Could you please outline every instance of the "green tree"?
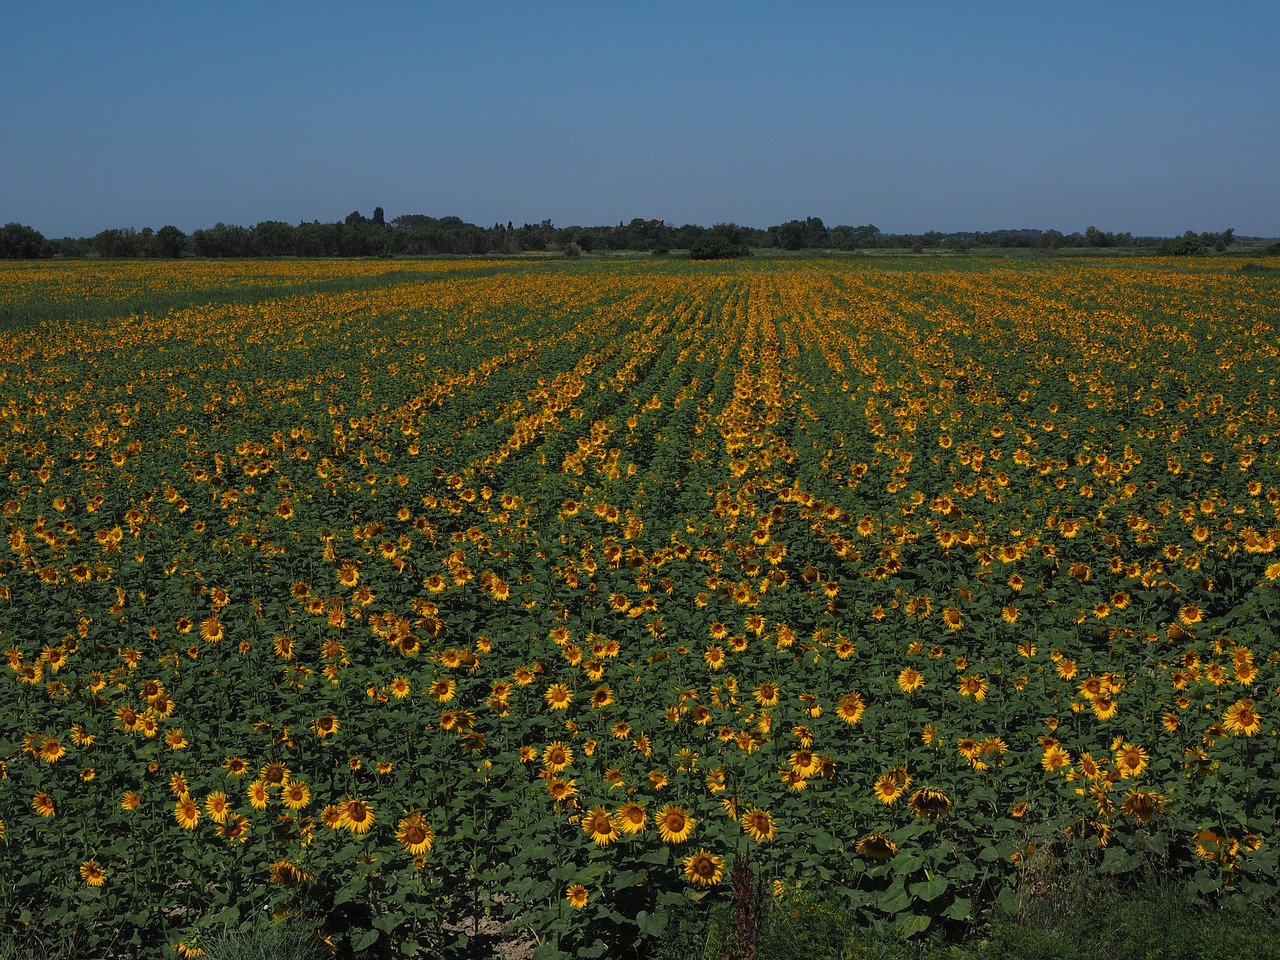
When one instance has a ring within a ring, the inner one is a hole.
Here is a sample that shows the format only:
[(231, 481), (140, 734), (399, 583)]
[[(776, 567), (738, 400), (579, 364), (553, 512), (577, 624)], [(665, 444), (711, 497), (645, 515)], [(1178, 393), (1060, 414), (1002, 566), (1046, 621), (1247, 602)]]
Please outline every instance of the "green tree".
[(12, 222), (0, 227), (0, 259), (40, 259), (52, 256), (52, 248), (44, 236), (33, 228), (16, 222)]
[(152, 246), (156, 256), (164, 258), (178, 258), (182, 254), (187, 238), (184, 232), (175, 226), (171, 225), (164, 225), (154, 235)]

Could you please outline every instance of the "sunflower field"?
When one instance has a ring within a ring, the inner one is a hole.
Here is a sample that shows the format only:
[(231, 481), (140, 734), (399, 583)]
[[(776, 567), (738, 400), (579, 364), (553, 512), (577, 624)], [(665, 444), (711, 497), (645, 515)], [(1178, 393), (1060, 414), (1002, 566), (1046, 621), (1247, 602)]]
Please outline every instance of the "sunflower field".
[(1165, 260), (803, 259), (704, 264), (679, 260), (22, 264), (0, 269), (0, 937), (84, 956), (200, 956), (202, 937), (277, 916), (307, 921), (336, 948), (410, 956), (471, 938), (486, 918), (537, 937), (542, 955), (591, 955), (662, 934), (672, 906), (732, 897), (735, 859), (785, 898), (803, 888), (833, 893), (858, 917), (906, 934), (962, 929), (1014, 895), (1029, 857), (1085, 850), (1097, 869), (1123, 878), (1155, 865), (1205, 897), (1274, 904), (1280, 891), (1280, 278), (1222, 256), (1173, 267)]

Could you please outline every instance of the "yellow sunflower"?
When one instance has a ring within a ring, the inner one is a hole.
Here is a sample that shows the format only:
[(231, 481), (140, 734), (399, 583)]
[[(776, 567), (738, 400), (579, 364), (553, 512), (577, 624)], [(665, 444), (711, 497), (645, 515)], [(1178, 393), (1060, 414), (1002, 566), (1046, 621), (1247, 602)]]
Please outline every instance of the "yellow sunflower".
[(595, 806), (582, 819), (583, 830), (597, 846), (607, 846), (615, 841), (621, 835), (618, 825), (605, 807), (601, 806)]
[(434, 843), (434, 831), (430, 823), (419, 812), (413, 811), (399, 821), (396, 839), (410, 855), (418, 856), (430, 851)]
[(700, 849), (683, 860), (684, 874), (690, 882), (704, 886), (710, 886), (720, 882), (724, 874), (724, 860), (704, 849)]
[(681, 805), (668, 804), (661, 808), (655, 816), (655, 822), (663, 841), (670, 844), (682, 843), (689, 839), (696, 824), (695, 818), (691, 817)]

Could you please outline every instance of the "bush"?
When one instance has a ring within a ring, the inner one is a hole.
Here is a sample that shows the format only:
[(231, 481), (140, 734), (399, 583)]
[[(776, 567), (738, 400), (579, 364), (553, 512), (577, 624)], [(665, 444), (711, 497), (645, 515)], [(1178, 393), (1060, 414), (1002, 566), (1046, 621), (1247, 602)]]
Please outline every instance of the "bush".
[(1184, 236), (1164, 241), (1158, 248), (1157, 252), (1162, 255), (1175, 255), (1179, 256), (1194, 255), (1204, 255), (1208, 249), (1195, 233), (1188, 231)]
[(690, 248), (690, 258), (700, 260), (726, 259), (751, 256), (750, 249), (743, 245), (736, 245), (727, 237), (720, 233), (714, 232), (707, 232), (694, 241)]

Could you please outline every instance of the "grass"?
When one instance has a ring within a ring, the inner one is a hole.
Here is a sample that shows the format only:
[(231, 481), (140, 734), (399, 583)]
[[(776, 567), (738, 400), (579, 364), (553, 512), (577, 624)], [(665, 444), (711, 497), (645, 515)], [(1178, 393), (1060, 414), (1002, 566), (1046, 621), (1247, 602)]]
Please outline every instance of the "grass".
[(1120, 896), (1106, 881), (1070, 874), (1059, 876), (1022, 899), (1015, 913), (991, 917), (961, 942), (949, 942), (940, 938), (903, 940), (889, 931), (857, 926), (842, 903), (804, 895), (788, 903), (768, 903), (758, 929), (753, 953), (734, 941), (732, 907), (721, 903), (705, 914), (686, 913), (670, 922), (668, 934), (651, 954), (651, 960), (883, 960), (1075, 960), (1084, 956), (1096, 960), (1280, 960), (1280, 916), (1244, 908), (1219, 909), (1154, 876), (1145, 886)]

